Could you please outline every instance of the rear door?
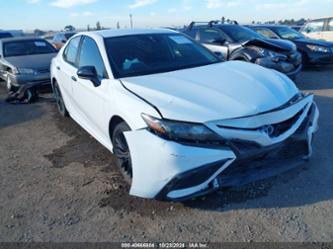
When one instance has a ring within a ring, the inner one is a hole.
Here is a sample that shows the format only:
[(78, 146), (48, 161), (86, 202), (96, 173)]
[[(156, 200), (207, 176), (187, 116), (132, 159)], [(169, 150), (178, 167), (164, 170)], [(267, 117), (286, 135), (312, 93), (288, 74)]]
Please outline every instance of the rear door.
[(92, 131), (95, 135), (101, 136), (105, 135), (103, 133), (105, 127), (102, 125), (106, 123), (106, 116), (104, 111), (105, 97), (106, 88), (108, 87), (107, 82), (108, 76), (105, 65), (103, 60), (98, 46), (96, 42), (91, 38), (87, 36), (84, 36), (80, 50), (78, 60), (78, 67), (80, 68), (86, 66), (94, 66), (97, 72), (98, 77), (100, 81), (100, 86), (95, 86), (90, 80), (79, 78), (76, 74), (75, 76), (77, 80), (73, 84), (73, 95), (77, 105), (80, 115), (84, 120), (85, 123), (89, 125), (88, 129)]
[[(224, 57), (226, 60), (228, 57), (228, 45), (226, 44), (227, 40), (227, 37), (220, 30), (212, 28), (203, 28), (205, 29), (200, 29), (199, 34), (199, 41), (206, 47), (215, 53), (221, 53)], [(225, 41), (224, 43), (221, 41)]]

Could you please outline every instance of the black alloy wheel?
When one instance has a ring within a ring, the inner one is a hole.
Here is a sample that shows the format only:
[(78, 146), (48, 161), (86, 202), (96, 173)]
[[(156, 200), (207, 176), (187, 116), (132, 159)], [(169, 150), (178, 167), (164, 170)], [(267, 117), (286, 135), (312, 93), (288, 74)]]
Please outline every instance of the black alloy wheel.
[(126, 182), (131, 185), (133, 175), (131, 157), (129, 148), (126, 139), (124, 135), (124, 132), (129, 131), (131, 130), (129, 126), (124, 122), (120, 122), (115, 128), (112, 135), (113, 149), (115, 155), (117, 160), (117, 163), (124, 177)]
[(69, 115), (68, 111), (67, 110), (63, 99), (62, 96), (61, 92), (57, 83), (54, 83), (53, 87), (55, 100), (58, 108), (59, 113), (64, 117), (68, 117)]

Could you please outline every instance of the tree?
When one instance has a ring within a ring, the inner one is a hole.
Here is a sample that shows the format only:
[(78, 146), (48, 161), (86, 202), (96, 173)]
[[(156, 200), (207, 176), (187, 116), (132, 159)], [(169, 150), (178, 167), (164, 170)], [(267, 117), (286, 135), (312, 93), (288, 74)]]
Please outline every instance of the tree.
[(72, 32), (76, 30), (74, 26), (70, 25), (66, 25), (68, 26), (65, 26), (64, 30), (67, 32)]
[(90, 31), (91, 30), (90, 25), (87, 25), (87, 31)]
[(99, 20), (96, 24), (96, 28), (97, 30), (101, 30), (102, 28), (100, 23)]
[(226, 23), (225, 22), (225, 18), (224, 15), (221, 19), (222, 24)]

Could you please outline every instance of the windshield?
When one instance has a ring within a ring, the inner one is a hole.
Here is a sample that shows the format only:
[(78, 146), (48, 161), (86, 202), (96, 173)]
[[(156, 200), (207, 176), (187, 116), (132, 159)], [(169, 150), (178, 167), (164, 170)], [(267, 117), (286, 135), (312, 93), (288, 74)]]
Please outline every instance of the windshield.
[(285, 27), (276, 27), (275, 30), (278, 34), (278, 35), (284, 39), (297, 39), (305, 37), (302, 34), (291, 28)]
[(226, 25), (221, 27), (222, 31), (223, 31), (235, 42), (242, 42), (251, 40), (256, 39), (262, 39), (263, 37), (263, 36), (248, 28), (242, 26), (234, 25)]
[(183, 35), (175, 33), (176, 34), (156, 34), (134, 35), (110, 38), (105, 39), (105, 43), (111, 66), (115, 77), (118, 78), (143, 75), (173, 71), (187, 68), (191, 68), (221, 62), (215, 55), (202, 46)]
[(21, 56), (32, 55), (41, 54), (56, 53), (56, 50), (53, 48), (54, 47), (44, 40), (23, 40), (21, 41), (13, 41), (4, 43), (3, 47), (4, 57)]

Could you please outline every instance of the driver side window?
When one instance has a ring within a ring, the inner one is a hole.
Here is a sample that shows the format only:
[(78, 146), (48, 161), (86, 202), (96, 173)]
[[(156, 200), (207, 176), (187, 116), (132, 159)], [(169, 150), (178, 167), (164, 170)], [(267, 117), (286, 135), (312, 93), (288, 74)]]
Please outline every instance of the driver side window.
[(279, 37), (273, 33), (273, 32), (268, 29), (256, 29), (256, 32), (264, 36), (265, 37), (272, 39), (278, 39)]
[(209, 28), (211, 29), (206, 29), (200, 30), (200, 41), (201, 43), (212, 44), (216, 43), (218, 41), (226, 40), (225, 39), (222, 35), (218, 30), (213, 29)]
[(97, 74), (100, 79), (107, 78), (109, 78), (108, 77), (103, 60), (98, 47), (95, 41), (89, 37), (85, 37), (83, 40), (81, 47), (79, 58), (79, 68), (86, 66), (94, 66), (97, 72)]

